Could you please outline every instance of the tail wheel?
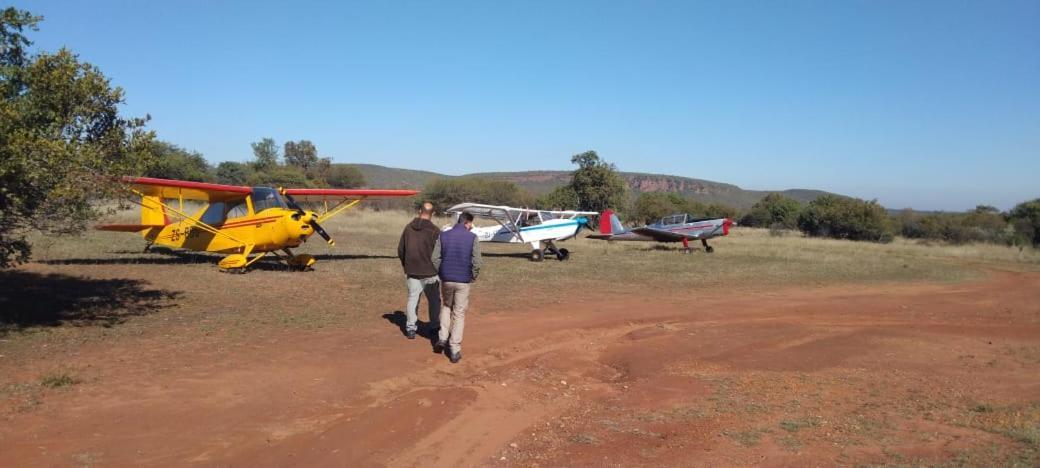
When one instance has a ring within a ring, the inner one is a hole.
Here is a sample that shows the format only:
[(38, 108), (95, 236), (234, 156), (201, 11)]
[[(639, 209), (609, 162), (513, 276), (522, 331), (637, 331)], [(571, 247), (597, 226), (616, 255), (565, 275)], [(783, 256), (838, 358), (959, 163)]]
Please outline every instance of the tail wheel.
[(534, 249), (536, 250), (532, 250), (530, 259), (535, 262), (539, 262), (543, 261), (544, 257), (543, 252), (538, 249)]
[(569, 253), (568, 249), (564, 248), (562, 248), (558, 250), (556, 255), (558, 260), (563, 261), (568, 259), (569, 257)]

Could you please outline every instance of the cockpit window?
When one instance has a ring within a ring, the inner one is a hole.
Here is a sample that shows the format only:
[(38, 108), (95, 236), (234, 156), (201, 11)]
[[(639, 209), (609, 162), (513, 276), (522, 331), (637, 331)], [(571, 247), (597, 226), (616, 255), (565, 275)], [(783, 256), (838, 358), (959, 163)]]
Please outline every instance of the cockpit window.
[(287, 208), (286, 204), (279, 193), (275, 189), (266, 187), (254, 187), (250, 196), (255, 213), (259, 213), (264, 210), (270, 208)]
[(525, 211), (520, 214), (517, 220), (517, 224), (519, 227), (534, 226), (541, 224), (541, 220), (539, 217), (538, 213)]
[(206, 210), (203, 214), (200, 219), (201, 222), (211, 226), (218, 226), (224, 223), (226, 211), (225, 213), (226, 206), (224, 202), (213, 202), (215, 203), (210, 203)]
[(687, 222), (687, 217), (690, 215), (684, 214), (679, 214), (662, 218), (659, 224), (666, 225), (682, 224)]
[(228, 202), (233, 205), (228, 208), (226, 219), (232, 219), (246, 216), (248, 215), (248, 211), (245, 198), (235, 202)]

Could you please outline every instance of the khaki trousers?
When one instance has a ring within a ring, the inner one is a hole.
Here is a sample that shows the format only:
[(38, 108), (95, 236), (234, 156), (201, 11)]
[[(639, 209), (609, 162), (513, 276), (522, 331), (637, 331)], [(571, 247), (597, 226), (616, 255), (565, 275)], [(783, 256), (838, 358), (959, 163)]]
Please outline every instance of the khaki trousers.
[(439, 340), (448, 342), (449, 348), (453, 354), (461, 351), (461, 344), (463, 336), (465, 321), (465, 313), (468, 307), (468, 299), (471, 283), (442, 282), (442, 299), (441, 304)]

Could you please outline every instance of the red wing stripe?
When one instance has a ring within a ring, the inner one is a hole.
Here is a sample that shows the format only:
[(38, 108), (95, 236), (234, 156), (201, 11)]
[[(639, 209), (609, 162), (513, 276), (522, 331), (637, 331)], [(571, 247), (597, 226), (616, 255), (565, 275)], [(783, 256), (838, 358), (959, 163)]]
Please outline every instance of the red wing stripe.
[(212, 191), (248, 194), (253, 190), (249, 187), (188, 181), (143, 177), (124, 177), (123, 180), (128, 183), (165, 187), (193, 189), (204, 191)]
[(274, 216), (270, 217), (259, 218), (234, 222), (230, 223), (226, 223), (218, 227), (222, 228), (237, 227), (246, 226), (252, 224), (261, 224), (273, 221), (282, 217), (280, 216)]

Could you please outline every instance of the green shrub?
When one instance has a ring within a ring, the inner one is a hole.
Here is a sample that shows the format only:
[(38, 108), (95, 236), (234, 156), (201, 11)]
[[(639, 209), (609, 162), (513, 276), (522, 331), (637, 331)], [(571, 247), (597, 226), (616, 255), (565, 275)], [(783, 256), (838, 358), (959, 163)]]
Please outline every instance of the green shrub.
[(754, 204), (751, 209), (741, 220), (741, 225), (753, 227), (772, 227), (778, 224), (781, 229), (796, 229), (798, 225), (798, 219), (803, 207), (798, 201), (778, 193), (770, 193)]
[(875, 201), (868, 201), (831, 195), (824, 195), (811, 202), (799, 216), (798, 227), (807, 235), (820, 237), (881, 242), (891, 241), (893, 235), (887, 211)]
[(434, 180), (427, 184), (421, 195), (421, 201), (431, 201), (439, 211), (459, 203), (468, 202), (496, 205), (523, 206), (532, 206), (535, 199), (527, 192), (513, 182), (477, 177), (463, 177), (459, 178), (443, 178)]

